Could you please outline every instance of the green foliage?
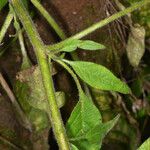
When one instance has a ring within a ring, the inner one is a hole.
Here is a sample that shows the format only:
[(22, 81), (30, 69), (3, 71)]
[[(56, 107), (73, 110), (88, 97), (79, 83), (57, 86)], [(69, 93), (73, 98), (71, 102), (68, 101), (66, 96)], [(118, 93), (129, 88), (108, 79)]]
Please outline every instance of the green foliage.
[(126, 84), (116, 77), (106, 68), (105, 67), (94, 63), (81, 61), (73, 61), (63, 60), (67, 63), (71, 65), (71, 66), (80, 78), (91, 86), (98, 89), (105, 90), (117, 91), (121, 93), (127, 94), (130, 93), (130, 89), (129, 88)]
[(3, 7), (7, 4), (8, 1), (6, 0), (0, 0), (0, 11), (1, 11)]
[(102, 142), (102, 140), (104, 137), (109, 131), (116, 123), (118, 119), (118, 117), (108, 122), (103, 124), (101, 119), (101, 115), (99, 111), (93, 103), (91, 99), (88, 98), (84, 93), (80, 91), (80, 99), (73, 111), (66, 125), (67, 133), (71, 143), (78, 147), (77, 148), (73, 146), (73, 149), (77, 149), (92, 150), (99, 150), (101, 146)]
[(140, 150), (149, 150), (150, 148), (150, 138), (149, 138), (137, 149)]
[(97, 50), (104, 49), (105, 47), (105, 46), (96, 42), (88, 40), (84, 40), (72, 39), (74, 40), (69, 40), (65, 42), (64, 43), (62, 47), (61, 45), (60, 51), (69, 52), (75, 51), (78, 47), (79, 48), (86, 50)]
[[(60, 92), (56, 94), (53, 87), (52, 74), (50, 74), (49, 69), (53, 70), (48, 65), (46, 53), (44, 51), (46, 46), (42, 42), (36, 29), (30, 17), (28, 12), (24, 7), (28, 8), (28, 2), (30, 1), (23, 0), (10, 1), (15, 11), (19, 17), (23, 26), (27, 33), (29, 39), (31, 43), (34, 48), (37, 58), (39, 64), (42, 72), (41, 73), (38, 67), (29, 68), (31, 69), (25, 71), (18, 75), (18, 80), (15, 88), (16, 92), (16, 96), (23, 110), (32, 123), (35, 127), (36, 131), (44, 130), (49, 124), (49, 119), (51, 116), (53, 121), (52, 123), (54, 128), (53, 129), (60, 149), (69, 149), (68, 143), (65, 131), (61, 119), (57, 105), (62, 107), (64, 104), (64, 93)], [(93, 104), (92, 100), (87, 97), (83, 92), (80, 84), (75, 74), (69, 71), (74, 78), (76, 82), (77, 86), (79, 90), (79, 101), (75, 107), (66, 125), (67, 133), (73, 150), (100, 150), (104, 136), (111, 130), (118, 120), (119, 116), (110, 121), (106, 123), (102, 123), (101, 115), (97, 107)], [(89, 62), (79, 61), (74, 61), (62, 60), (71, 66), (76, 73), (80, 78), (91, 86), (97, 89), (104, 90), (116, 91), (121, 93), (128, 94), (131, 92), (128, 86), (123, 82), (112, 74), (113, 73), (103, 66)], [(68, 52), (72, 52), (79, 48), (86, 50), (95, 50), (104, 49), (105, 46), (90, 40), (86, 40), (72, 39), (77, 37), (79, 38), (83, 37), (88, 34), (118, 18), (130, 12), (136, 8), (138, 8), (140, 4), (138, 4), (128, 9), (123, 12), (114, 15), (106, 20), (99, 22), (68, 40), (64, 41), (58, 47), (54, 45), (52, 49), (57, 51), (56, 53), (61, 51)], [(140, 48), (138, 49), (136, 44), (140, 42), (139, 41), (137, 35), (140, 35), (136, 33), (136, 36), (130, 38), (128, 42), (130, 47), (127, 48), (130, 53), (134, 46), (134, 48), (142, 51), (138, 57), (133, 53), (130, 56), (129, 60), (135, 56), (138, 62), (130, 63), (134, 66), (137, 66), (144, 52), (143, 53), (144, 46), (138, 45)], [(7, 1), (1, 1), (0, 10), (4, 7)], [(142, 44), (144, 43), (144, 39), (142, 35)], [(13, 25), (18, 29), (17, 24)], [(144, 0), (143, 3), (148, 3)], [(21, 2), (24, 2), (23, 6)], [(135, 52), (139, 54), (139, 51)], [(50, 56), (50, 60), (53, 55)], [(58, 102), (55, 102), (57, 98)], [(136, 39), (138, 41), (133, 41)], [(53, 56), (56, 57), (59, 55)], [(60, 134), (62, 135), (60, 138)]]

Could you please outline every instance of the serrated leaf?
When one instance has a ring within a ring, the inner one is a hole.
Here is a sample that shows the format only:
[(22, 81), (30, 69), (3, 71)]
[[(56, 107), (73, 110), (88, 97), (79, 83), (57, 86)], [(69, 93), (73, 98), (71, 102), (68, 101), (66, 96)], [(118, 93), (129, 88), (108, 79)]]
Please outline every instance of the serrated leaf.
[(115, 118), (105, 123), (104, 123), (100, 126), (101, 134), (101, 141), (106, 135), (116, 124), (117, 123), (120, 116), (121, 115), (117, 115)]
[(145, 31), (144, 27), (137, 25), (139, 26), (133, 27), (131, 27), (131, 33), (129, 35), (127, 46), (126, 51), (127, 49), (127, 55), (130, 63), (133, 67), (137, 67), (138, 66), (143, 55), (145, 51)]
[[(93, 103), (91, 99), (88, 98), (85, 94), (81, 92), (80, 97), (80, 99), (73, 111), (66, 125), (67, 132), (68, 136), (69, 137), (71, 142), (79, 148), (77, 149), (82, 149), (86, 150), (85, 147), (86, 147), (85, 143), (87, 139), (86, 138), (87, 133), (92, 129), (94, 130), (94, 128), (100, 125), (101, 121), (101, 116), (99, 111)], [(88, 142), (89, 147), (92, 144), (89, 140)], [(100, 140), (100, 136), (99, 134), (99, 138)], [(82, 136), (83, 138), (83, 139), (81, 138)], [(97, 140), (97, 135), (96, 138)], [(99, 146), (99, 143), (98, 144)]]
[(75, 51), (78, 47), (79, 48), (86, 50), (97, 50), (104, 49), (105, 47), (105, 46), (99, 43), (93, 41), (87, 40), (80, 40), (74, 39), (72, 40), (66, 41), (63, 45), (63, 46), (60, 50), (60, 51), (69, 52)]
[(0, 0), (0, 11), (1, 11), (3, 7), (7, 4), (8, 0)]
[(93, 87), (98, 89), (105, 90), (115, 91), (126, 94), (130, 93), (130, 88), (123, 82), (114, 75), (113, 74), (113, 73), (103, 66), (93, 63), (89, 62), (79, 61), (74, 61), (62, 60), (69, 64), (71, 65), (71, 66), (79, 77), (88, 84)]
[(150, 138), (149, 138), (137, 149), (140, 150), (150, 150)]
[(91, 99), (89, 99), (82, 91), (80, 94), (80, 99), (73, 111), (66, 125), (67, 133), (71, 143), (77, 147), (78, 149), (91, 150), (99, 150), (101, 146), (102, 140), (104, 137), (113, 126), (114, 126), (118, 119), (118, 117), (107, 123), (103, 124), (101, 120), (101, 116), (99, 111), (93, 103)]

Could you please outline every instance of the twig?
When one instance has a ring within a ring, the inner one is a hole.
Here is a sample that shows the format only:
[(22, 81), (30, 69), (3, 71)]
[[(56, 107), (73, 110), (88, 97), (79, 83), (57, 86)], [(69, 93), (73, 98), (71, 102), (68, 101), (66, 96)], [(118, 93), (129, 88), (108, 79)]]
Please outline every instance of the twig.
[(11, 22), (13, 18), (13, 14), (10, 10), (9, 12), (2, 27), (0, 33), (0, 45), (4, 37)]
[(53, 50), (58, 49), (62, 46), (63, 46), (64, 42), (74, 39), (80, 39), (91, 33), (104, 26), (112, 22), (117, 19), (119, 19), (119, 18), (124, 16), (129, 13), (130, 13), (135, 10), (149, 3), (150, 3), (150, 1), (148, 0), (143, 0), (139, 2), (138, 2), (127, 8), (103, 20), (98, 22), (99, 23), (94, 24), (88, 28), (82, 31), (67, 39), (57, 44), (51, 45), (47, 45), (47, 47), (46, 45), (47, 49)]
[(55, 21), (53, 18), (46, 10), (40, 3), (38, 0), (31, 0), (31, 1), (33, 4), (40, 12), (52, 27), (58, 35), (62, 40), (66, 39), (66, 36), (64, 32), (63, 31)]
[(22, 150), (24, 149), (20, 148), (13, 143), (9, 141), (0, 135), (0, 140), (6, 144), (10, 146), (15, 150)]
[(17, 101), (13, 93), (9, 87), (9, 86), (3, 77), (1, 73), (0, 74), (0, 84), (1, 84), (3, 88), (6, 92), (12, 104), (13, 105), (16, 112), (19, 116), (18, 117), (19, 122), (20, 120), (21, 125), (22, 125), (27, 129), (30, 131), (32, 131), (32, 128), (30, 123), (26, 116), (20, 107), (20, 106)]

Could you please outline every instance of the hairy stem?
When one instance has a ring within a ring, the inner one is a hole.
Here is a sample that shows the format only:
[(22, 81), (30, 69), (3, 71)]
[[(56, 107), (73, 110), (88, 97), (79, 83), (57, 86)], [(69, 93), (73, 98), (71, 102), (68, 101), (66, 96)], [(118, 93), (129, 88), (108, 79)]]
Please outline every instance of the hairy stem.
[(63, 40), (66, 39), (66, 36), (64, 32), (63, 31), (55, 21), (53, 18), (47, 11), (40, 3), (38, 0), (31, 0), (31, 1), (33, 4), (40, 12), (52, 27), (60, 38)]
[(70, 146), (68, 140), (65, 130), (62, 120), (61, 116), (56, 100), (54, 86), (53, 87), (52, 73), (51, 69), (52, 69), (51, 65), (49, 66), (48, 60), (46, 55), (45, 52), (45, 48), (43, 43), (32, 21), (27, 11), (20, 0), (11, 0), (11, 3), (18, 16), (22, 23), (25, 30), (26, 31), (31, 43), (34, 48), (36, 56), (38, 60), (38, 63), (40, 67), (42, 77), (45, 90), (49, 104), (50, 113), (49, 113), (51, 120), (52, 127), (60, 149), (63, 150), (70, 150)]
[(58, 59), (54, 59), (54, 60), (66, 69), (70, 74), (73, 78), (77, 86), (79, 92), (83, 90), (82, 89), (79, 81), (76, 75), (67, 64), (62, 61)]
[(26, 69), (30, 67), (31, 65), (31, 63), (28, 57), (25, 46), (24, 41), (24, 40), (21, 28), (19, 22), (17, 20), (16, 15), (14, 15), (14, 25), (16, 29), (18, 37), (21, 50), (23, 59), (22, 64), (22, 69)]
[(2, 27), (0, 31), (0, 45), (5, 35), (10, 24), (13, 19), (13, 14), (10, 10), (9, 12)]
[(14, 107), (16, 114), (17, 112), (18, 119), (23, 126), (30, 131), (32, 131), (32, 127), (30, 122), (26, 116), (25, 114), (20, 107), (20, 106), (15, 97), (15, 96), (9, 87), (9, 86), (3, 77), (0, 71), (0, 83), (5, 91), (6, 91), (7, 94), (10, 99), (11, 102)]
[[(41, 4), (36, 0), (31, 0), (31, 1), (34, 5), (40, 12), (45, 18), (48, 22), (50, 25), (54, 30), (60, 38), (61, 40), (65, 40), (67, 37), (65, 33), (53, 18)], [(91, 97), (91, 95), (88, 87), (85, 82), (84, 84), (83, 82), (85, 90), (87, 95), (90, 97)], [(76, 52), (72, 52), (74, 53), (70, 53), (71, 56), (73, 60), (79, 60), (79, 59)]]
[(150, 3), (150, 1), (148, 0), (143, 0), (139, 2), (138, 2), (127, 8), (126, 9), (119, 12), (105, 19), (94, 24), (88, 28), (82, 31), (67, 39), (57, 44), (46, 46), (47, 48), (52, 50), (59, 49), (59, 47), (63, 46), (64, 42), (66, 42), (66, 40), (79, 39), (80, 39), (91, 33), (100, 28), (121, 17), (126, 15), (126, 14), (130, 13), (135, 10), (149, 3)]

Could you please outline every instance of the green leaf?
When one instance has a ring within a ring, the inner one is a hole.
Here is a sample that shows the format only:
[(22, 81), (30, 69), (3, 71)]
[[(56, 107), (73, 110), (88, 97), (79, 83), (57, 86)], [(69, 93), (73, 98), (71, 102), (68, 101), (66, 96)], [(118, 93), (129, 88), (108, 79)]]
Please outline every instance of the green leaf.
[(1, 11), (3, 7), (7, 4), (8, 0), (0, 0), (0, 11)]
[(96, 50), (105, 49), (105, 46), (96, 42), (88, 40), (84, 40), (86, 41), (82, 41), (78, 46), (80, 48), (86, 50)]
[(75, 39), (67, 41), (63, 44), (63, 46), (60, 50), (60, 51), (69, 52), (75, 51), (78, 47), (79, 48), (86, 50), (97, 50), (104, 49), (105, 47), (105, 46), (96, 42), (88, 40), (80, 40)]
[(130, 93), (130, 90), (128, 86), (114, 75), (113, 74), (113, 73), (103, 66), (93, 63), (89, 62), (79, 61), (74, 61), (62, 60), (69, 64), (71, 65), (71, 66), (80, 78), (88, 84), (93, 87), (98, 89), (105, 90), (117, 91), (121, 93), (127, 94)]
[(68, 40), (70, 41), (66, 41), (63, 46), (60, 50), (61, 51), (67, 52), (71, 52), (76, 50), (78, 46), (81, 42), (80, 40)]
[(150, 138), (149, 138), (137, 149), (140, 150), (149, 150), (150, 148)]
[[(91, 99), (88, 98), (85, 94), (81, 92), (80, 97), (80, 99), (78, 103), (74, 109), (66, 125), (67, 133), (70, 140), (74, 145), (78, 147), (78, 149), (82, 149), (86, 150), (86, 146), (87, 142), (89, 147), (91, 144), (91, 147), (95, 145), (92, 144), (90, 140), (94, 140), (95, 138), (96, 142), (98, 138), (100, 141), (100, 133), (96, 135), (96, 136), (92, 138), (88, 137), (85, 136), (89, 134), (87, 133), (92, 130), (93, 131), (95, 131), (97, 128), (97, 126), (100, 126), (101, 120), (101, 116), (99, 111), (93, 103)], [(95, 144), (99, 147), (99, 142)]]
[(90, 150), (99, 150), (101, 146), (102, 142), (102, 140), (104, 137), (109, 131), (116, 123), (118, 119), (118, 117), (107, 123), (103, 124), (101, 119), (101, 115), (99, 111), (93, 103), (91, 99), (89, 99), (82, 91), (80, 94), (80, 99), (73, 111), (66, 125), (67, 133), (71, 143), (76, 147), (79, 149)]

